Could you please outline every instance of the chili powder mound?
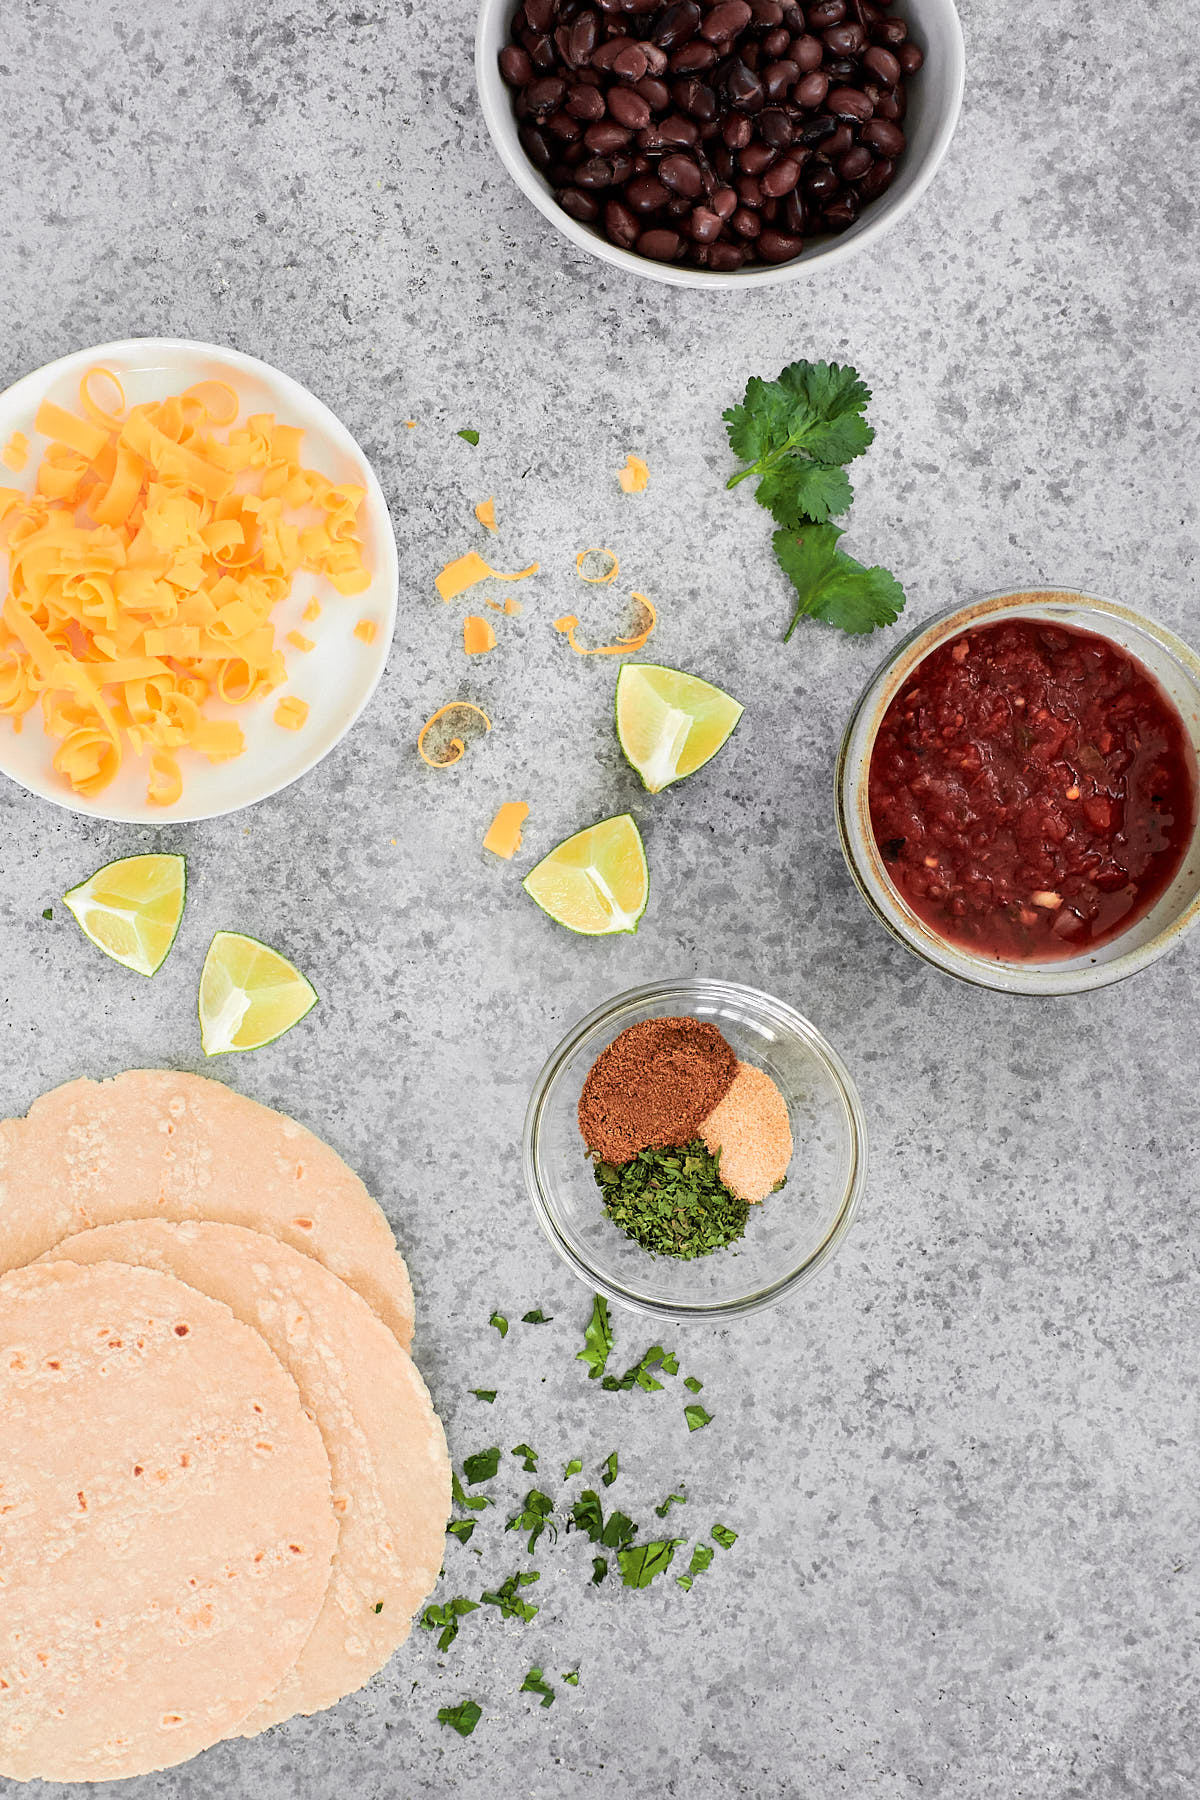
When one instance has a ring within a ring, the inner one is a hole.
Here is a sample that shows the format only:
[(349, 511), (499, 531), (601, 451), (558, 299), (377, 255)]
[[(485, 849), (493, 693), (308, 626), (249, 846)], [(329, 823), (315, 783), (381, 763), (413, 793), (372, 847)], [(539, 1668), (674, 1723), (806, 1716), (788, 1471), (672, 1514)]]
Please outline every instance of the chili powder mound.
[(589, 1150), (604, 1162), (619, 1165), (631, 1161), (642, 1150), (683, 1146), (697, 1137), (702, 1124), (732, 1086), (739, 1067), (735, 1053), (715, 1026), (690, 1017), (648, 1019), (624, 1030), (597, 1058), (586, 1078), (578, 1108), (579, 1127)]

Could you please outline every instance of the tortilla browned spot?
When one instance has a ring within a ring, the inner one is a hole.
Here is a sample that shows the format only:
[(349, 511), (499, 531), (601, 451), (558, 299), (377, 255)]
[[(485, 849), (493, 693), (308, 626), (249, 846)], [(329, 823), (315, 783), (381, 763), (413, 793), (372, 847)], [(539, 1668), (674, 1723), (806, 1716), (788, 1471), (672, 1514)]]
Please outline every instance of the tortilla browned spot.
[(318, 1430), (303, 1410), (295, 1384), (260, 1337), (218, 1302), (159, 1272), (108, 1262), (88, 1268), (54, 1260), (0, 1278), (0, 1511), (3, 1515), (3, 1601), (0, 1617), (0, 1772), (15, 1779), (100, 1780), (153, 1771), (182, 1762), (232, 1731), (281, 1680), (300, 1652), (322, 1607), (336, 1538), (328, 1462)]
[(296, 1714), (318, 1712), (359, 1687), (384, 1665), (408, 1634), (412, 1618), (437, 1583), (450, 1504), (450, 1470), (444, 1435), (422, 1379), (405, 1351), (362, 1299), (320, 1264), (259, 1233), (226, 1224), (143, 1220), (111, 1225), (66, 1239), (49, 1254), (84, 1264), (112, 1260), (161, 1270), (223, 1303), (245, 1324), (258, 1330), (297, 1383), (302, 1402), (319, 1426), (329, 1457), (340, 1534), (324, 1606), (312, 1634), (282, 1684), (241, 1723), (246, 1736)]

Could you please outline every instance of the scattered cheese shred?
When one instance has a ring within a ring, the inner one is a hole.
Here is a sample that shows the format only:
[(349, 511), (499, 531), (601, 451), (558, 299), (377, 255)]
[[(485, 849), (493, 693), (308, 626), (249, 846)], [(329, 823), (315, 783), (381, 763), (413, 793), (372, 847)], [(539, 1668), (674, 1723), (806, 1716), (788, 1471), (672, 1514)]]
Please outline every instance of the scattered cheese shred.
[(354, 636), (367, 645), (373, 643), (377, 634), (377, 627), (375, 621), (365, 617), (358, 621), (354, 628)]
[(495, 647), (497, 640), (494, 630), (486, 619), (477, 615), (470, 615), (464, 621), (464, 650), (467, 655), (476, 655), (486, 653)]
[(474, 512), (477, 519), (487, 529), (494, 534), (497, 530), (495, 512), (494, 497), (489, 496), (486, 500), (481, 502), (475, 507)]
[[(301, 571), (323, 577), (344, 596), (359, 593), (371, 585), (357, 523), (365, 489), (354, 483), (337, 484), (299, 462), (302, 431), (261, 412), (238, 422), (239, 396), (226, 382), (206, 381), (161, 401), (127, 407), (114, 372), (94, 367), (79, 384), (81, 416), (44, 399), (34, 429), (51, 439), (35, 475), (34, 492), (0, 487), (0, 546), (9, 559), (7, 591), (0, 602), (0, 709), (18, 729), (25, 714), (39, 707), (47, 735), (60, 740), (52, 766), (78, 793), (91, 798), (115, 779), (127, 751), (147, 761), (149, 801), (170, 807), (184, 790), (178, 753), (188, 749), (218, 763), (245, 750), (240, 725), (204, 714), (209, 702), (246, 703), (277, 689), (287, 674), (271, 615)], [(276, 708), (276, 721), (299, 730), (309, 707), (294, 698)], [(312, 648), (304, 634), (291, 633), (297, 648)]]
[(495, 601), (485, 596), (483, 603), (490, 608), (509, 616), (519, 615), (523, 610), (521, 602), (510, 596), (502, 602)]
[(19, 431), (14, 431), (0, 454), (0, 459), (12, 472), (20, 472), (25, 468), (29, 451), (29, 439)]
[(410, 430), (415, 429), (418, 422), (412, 419), (405, 420), (406, 428)]
[[(466, 740), (456, 734), (456, 727), (464, 731), (477, 720), (482, 720), (484, 734), (492, 729), (491, 721), (483, 710), (471, 703), (457, 701), (449, 703), (436, 711), (426, 722), (418, 735), (417, 746), (421, 758), (432, 768), (446, 768), (454, 765), (466, 752)], [(433, 733), (437, 755), (431, 756), (426, 749), (426, 738)], [(480, 735), (477, 726), (472, 735)]]
[(319, 600), (314, 596), (307, 604), (302, 614), (303, 622), (314, 622), (320, 617), (322, 609)]
[(493, 569), (473, 550), (446, 565), (435, 579), (435, 586), (443, 601), (454, 599), (481, 581), (491, 578), (504, 581), (520, 581), (537, 572), (540, 566), (537, 562), (516, 573), (502, 573)]
[(572, 649), (579, 655), (621, 655), (643, 648), (656, 626), (656, 612), (652, 602), (641, 593), (633, 593), (631, 597), (637, 609), (635, 629), (631, 635), (608, 645), (601, 645), (589, 649), (578, 642), (575, 636), (580, 621), (573, 615), (566, 615), (554, 621), (554, 628), (565, 636)]
[(614, 580), (619, 570), (619, 562), (614, 552), (605, 548), (592, 548), (578, 552), (577, 557), (577, 574), (585, 583), (605, 585)]
[(624, 492), (631, 494), (643, 492), (649, 484), (649, 469), (644, 460), (632, 453), (628, 453), (626, 465), (617, 473), (617, 478)]
[(303, 652), (311, 652), (315, 647), (314, 641), (297, 630), (292, 630), (287, 635), (287, 641), (297, 650)]
[(501, 805), (483, 839), (483, 848), (509, 861), (520, 847), (522, 840), (523, 827), (530, 810), (528, 804), (510, 801)]
[(274, 722), (287, 730), (298, 731), (306, 724), (309, 713), (309, 708), (307, 703), (295, 696), (288, 696), (279, 700), (274, 711)]

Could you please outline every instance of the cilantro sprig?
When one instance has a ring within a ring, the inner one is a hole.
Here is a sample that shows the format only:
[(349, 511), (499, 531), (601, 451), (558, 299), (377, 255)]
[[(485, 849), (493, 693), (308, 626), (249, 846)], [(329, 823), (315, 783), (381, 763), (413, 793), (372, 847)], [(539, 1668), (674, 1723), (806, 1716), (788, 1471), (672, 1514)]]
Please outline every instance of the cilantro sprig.
[(854, 495), (844, 466), (868, 450), (876, 434), (863, 415), (872, 395), (856, 370), (833, 363), (798, 361), (787, 366), (775, 381), (749, 380), (742, 404), (723, 413), (731, 448), (744, 466), (728, 479), (728, 488), (756, 477), (756, 497), (777, 522), (773, 543), (777, 560), (796, 590), (798, 600), (784, 640), (789, 640), (801, 618), (812, 617), (854, 635), (894, 623), (906, 601), (901, 584), (883, 567), (865, 567), (837, 546), (843, 531), (829, 522), (849, 511)]

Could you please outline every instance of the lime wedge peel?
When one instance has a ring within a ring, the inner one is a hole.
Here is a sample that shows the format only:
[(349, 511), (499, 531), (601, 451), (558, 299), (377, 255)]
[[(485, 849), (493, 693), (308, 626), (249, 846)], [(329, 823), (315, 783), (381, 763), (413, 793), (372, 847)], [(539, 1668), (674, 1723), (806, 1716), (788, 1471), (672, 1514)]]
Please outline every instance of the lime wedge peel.
[(644, 848), (636, 823), (629, 814), (604, 820), (561, 842), (524, 879), (523, 888), (548, 916), (577, 934), (596, 937), (636, 932), (648, 900), (649, 878)]
[(276, 950), (247, 935), (221, 930), (212, 939), (201, 974), (198, 1003), (202, 1046), (205, 1056), (257, 1049), (274, 1041), (298, 1023), (316, 1004), (319, 996), (306, 977)]
[(186, 901), (186, 858), (181, 854), (144, 854), (112, 861), (63, 895), (64, 902), (89, 940), (109, 958), (146, 977), (153, 976), (164, 962), (176, 940)]
[(697, 771), (725, 745), (745, 709), (727, 693), (704, 680), (660, 665), (625, 663), (618, 674), (615, 703), (616, 731), (624, 754), (649, 792), (655, 793)]

